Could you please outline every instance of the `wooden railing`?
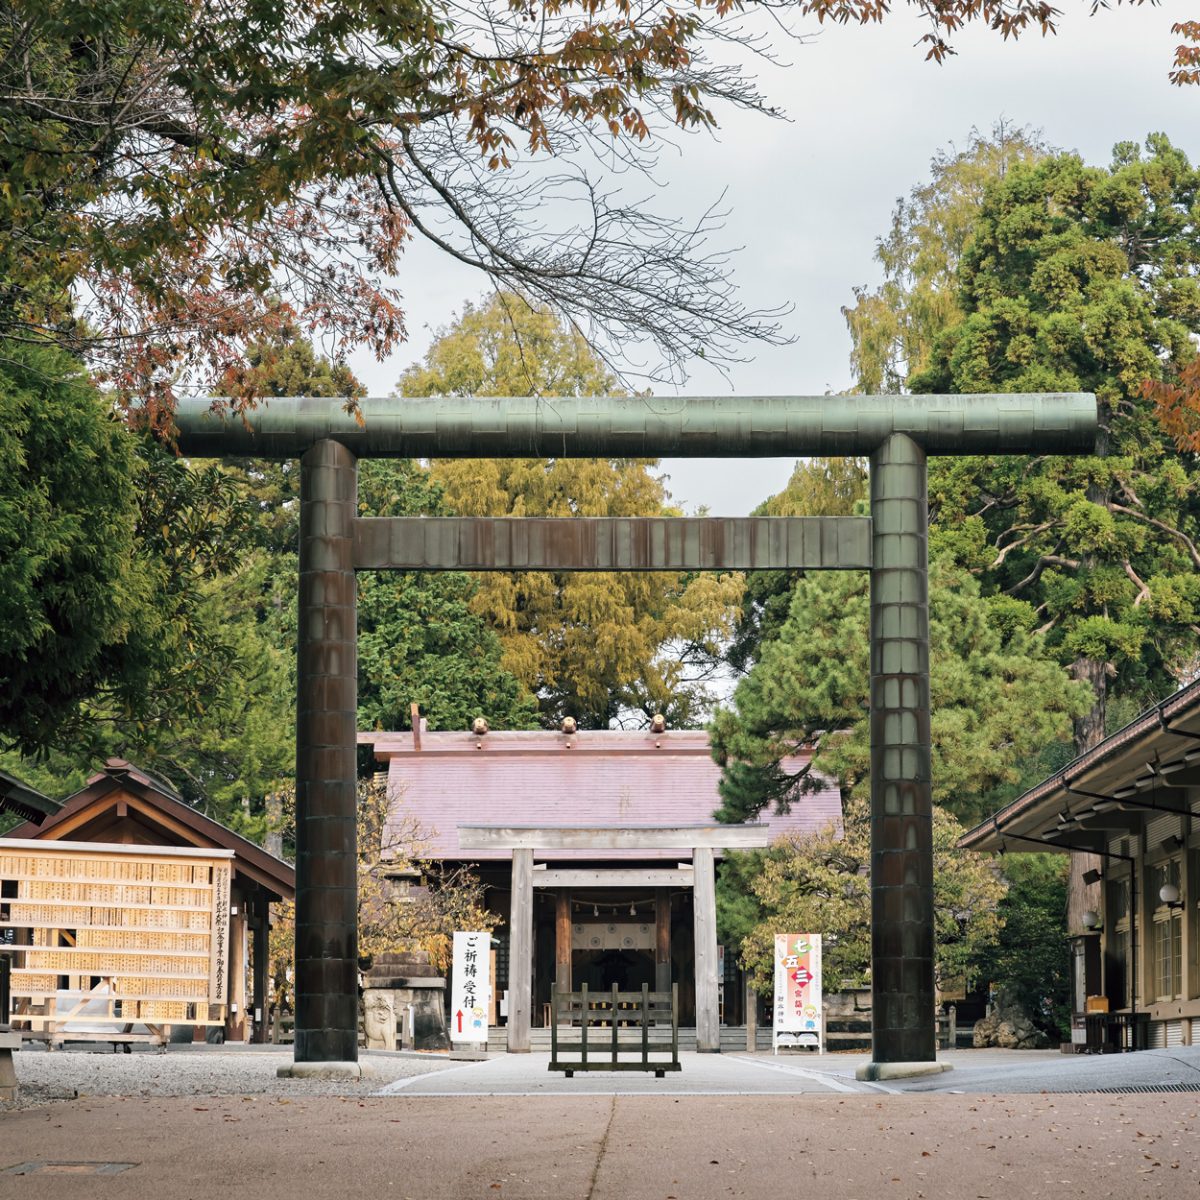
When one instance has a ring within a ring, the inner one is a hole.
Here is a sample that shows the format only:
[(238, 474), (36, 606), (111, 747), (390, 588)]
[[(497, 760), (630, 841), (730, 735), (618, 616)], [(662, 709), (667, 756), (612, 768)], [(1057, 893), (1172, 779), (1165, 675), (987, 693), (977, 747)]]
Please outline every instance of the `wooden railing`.
[[(640, 992), (621, 992), (615, 984), (610, 992), (589, 993), (585, 984), (579, 992), (552, 991), (550, 1071), (562, 1070), (569, 1079), (577, 1071), (653, 1071), (657, 1078), (664, 1078), (666, 1071), (679, 1071), (677, 984), (668, 992), (652, 992), (645, 983)], [(578, 1029), (579, 1041), (560, 1041), (560, 1029), (572, 1034)], [(669, 1024), (670, 1042), (663, 1041), (661, 1034)], [(669, 1060), (651, 1057), (670, 1053)], [(579, 1058), (563, 1058), (563, 1054), (577, 1054)], [(638, 1056), (622, 1059), (622, 1054)]]

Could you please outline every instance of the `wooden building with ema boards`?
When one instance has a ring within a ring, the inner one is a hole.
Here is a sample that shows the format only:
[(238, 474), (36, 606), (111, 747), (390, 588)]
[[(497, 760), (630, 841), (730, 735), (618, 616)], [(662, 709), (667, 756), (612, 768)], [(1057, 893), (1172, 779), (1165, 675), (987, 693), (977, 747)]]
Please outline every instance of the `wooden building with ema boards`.
[[(433, 732), (419, 728), (412, 732), (359, 734), (387, 775), (392, 830), (416, 827), (421, 858), (451, 865), (470, 865), (486, 886), (485, 904), (505, 920), (495, 933), (495, 988), (501, 1001), (521, 991), (515, 963), (523, 954), (530, 963), (527, 1021), (545, 1040), (552, 988), (636, 991), (644, 984), (657, 991), (679, 984), (680, 1026), (705, 1028), (704, 1014), (697, 1020), (697, 991), (717, 1001), (721, 1026), (744, 1024), (744, 989), (734, 947), (715, 947), (714, 962), (696, 952), (697, 931), (716, 927), (711, 888), (702, 886), (700, 868), (726, 847), (764, 844), (785, 835), (804, 835), (842, 826), (841, 796), (835, 782), (816, 776), (786, 814), (763, 813), (757, 826), (720, 826), (714, 822), (720, 776), (705, 731)], [(532, 858), (523, 901), (514, 883), (522, 855)], [(801, 754), (784, 762), (789, 774), (808, 772), (809, 757)], [(515, 1047), (512, 1013), (508, 1014), (507, 1046)]]
[[(119, 1030), (132, 1023), (156, 1038), (168, 1037), (170, 1027), (221, 1028), (227, 1041), (267, 1041), (267, 975), (270, 904), (295, 898), (295, 868), (186, 804), (167, 783), (123, 760), (113, 759), (82, 788), (39, 820), (29, 820), (0, 839), (0, 924), (14, 957), (13, 1019), (20, 1022), (22, 1009), (41, 1018), (25, 1022), (31, 1035), (62, 1033), (62, 1003), (69, 999), (76, 1008), (80, 992), (97, 992), (73, 1024), (91, 1026), (112, 998), (126, 999), (110, 1022)], [(1, 794), (0, 808), (21, 811)], [(253, 959), (253, 980), (248, 989), (247, 965)], [(47, 1005), (59, 1020), (45, 1021)]]
[(1069, 931), (1073, 969), (1074, 1043), (1078, 1049), (1102, 1050), (1168, 1047), (1200, 1041), (1200, 680), (1169, 696), (961, 837), (960, 846), (974, 850), (1000, 852), (1069, 851), (1094, 855), (1091, 866), (1083, 875), (1087, 895), (1080, 928)]

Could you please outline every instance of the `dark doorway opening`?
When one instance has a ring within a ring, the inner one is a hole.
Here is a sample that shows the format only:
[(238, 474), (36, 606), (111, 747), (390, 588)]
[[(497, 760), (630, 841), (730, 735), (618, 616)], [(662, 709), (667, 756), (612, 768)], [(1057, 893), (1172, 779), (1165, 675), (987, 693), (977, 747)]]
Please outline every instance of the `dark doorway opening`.
[(651, 950), (604, 949), (600, 950), (578, 950), (573, 953), (573, 989), (579, 991), (585, 983), (590, 991), (609, 991), (615, 985), (622, 991), (639, 991), (644, 983), (654, 989), (654, 956)]

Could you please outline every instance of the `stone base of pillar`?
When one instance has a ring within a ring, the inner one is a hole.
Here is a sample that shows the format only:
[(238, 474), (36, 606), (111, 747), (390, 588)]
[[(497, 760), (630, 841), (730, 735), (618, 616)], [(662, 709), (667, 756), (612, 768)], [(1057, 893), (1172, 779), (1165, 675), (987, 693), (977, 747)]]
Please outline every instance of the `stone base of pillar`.
[(4, 1046), (0, 1051), (0, 1100), (9, 1101), (15, 1101), (18, 1097), (19, 1090), (13, 1057), (13, 1049)]
[(0, 1100), (15, 1101), (18, 1097), (19, 1090), (13, 1053), (21, 1049), (22, 1037), (21, 1032), (11, 1030), (8, 1025), (0, 1026)]
[(277, 1068), (277, 1077), (282, 1078), (335, 1080), (355, 1080), (375, 1077), (376, 1073), (371, 1066), (358, 1062), (335, 1061), (319, 1062), (294, 1062)]
[(952, 1064), (941, 1062), (925, 1062), (903, 1062), (867, 1063), (856, 1069), (855, 1078), (860, 1081), (880, 1081), (912, 1078), (952, 1071)]

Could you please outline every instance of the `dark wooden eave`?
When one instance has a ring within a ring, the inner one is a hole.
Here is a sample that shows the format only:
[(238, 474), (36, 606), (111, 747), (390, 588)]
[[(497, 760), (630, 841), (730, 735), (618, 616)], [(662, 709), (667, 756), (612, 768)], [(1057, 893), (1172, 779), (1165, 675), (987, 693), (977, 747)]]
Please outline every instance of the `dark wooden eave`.
[(56, 813), (61, 807), (59, 803), (14, 776), (0, 770), (0, 812), (11, 812), (34, 826), (39, 826), (49, 817)]
[(232, 830), (187, 805), (165, 782), (123, 760), (110, 759), (104, 771), (92, 777), (84, 788), (67, 799), (40, 823), (30, 822), (9, 832), (8, 837), (48, 840), (87, 838), (89, 830), (100, 841), (106, 826), (132, 820), (146, 829), (147, 844), (154, 844), (153, 832), (160, 832), (172, 844), (233, 850), (235, 875), (261, 886), (273, 899), (292, 900), (295, 894), (295, 868)]
[(1113, 832), (1137, 832), (1144, 818), (1188, 809), (1185, 788), (1200, 781), (1200, 683), (1198, 679), (1145, 711), (1133, 721), (963, 835), (958, 844), (962, 848), (981, 851), (1100, 850)]

